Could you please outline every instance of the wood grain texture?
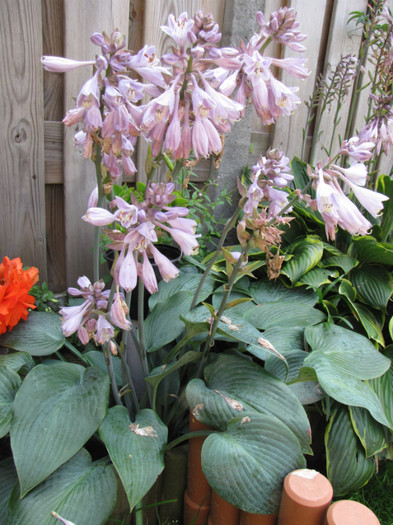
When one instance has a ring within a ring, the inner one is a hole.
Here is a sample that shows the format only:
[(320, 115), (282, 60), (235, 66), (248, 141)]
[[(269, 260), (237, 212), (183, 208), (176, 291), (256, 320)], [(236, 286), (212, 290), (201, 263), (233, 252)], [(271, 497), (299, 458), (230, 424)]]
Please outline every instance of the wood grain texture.
[(44, 140), (45, 148), (44, 152), (45, 168), (45, 184), (63, 184), (63, 151), (64, 129), (64, 124), (60, 121), (44, 121)]
[(45, 205), (47, 221), (47, 246), (48, 268), (48, 283), (49, 289), (55, 292), (63, 292), (67, 286), (66, 280), (65, 249), (65, 232), (64, 209), (64, 192), (62, 184), (46, 184), (45, 193)]
[(307, 39), (302, 43), (307, 49), (304, 54), (294, 52), (287, 46), (282, 46), (282, 58), (294, 57), (307, 58), (307, 67), (310, 73), (307, 79), (303, 80), (294, 77), (283, 70), (280, 79), (286, 86), (296, 87), (300, 88), (297, 94), (302, 102), (291, 117), (288, 116), (278, 119), (272, 131), (271, 143), (272, 147), (277, 147), (285, 152), (286, 156), (292, 159), (294, 155), (301, 156), (302, 139), (303, 137), (302, 129), (306, 126), (308, 110), (304, 102), (308, 100), (314, 89), (315, 82), (318, 71), (318, 65), (319, 53), (312, 50), (319, 49), (323, 41), (324, 25), (329, 22), (325, 17), (328, 0), (318, 0), (318, 9), (314, 9), (310, 17), (310, 8), (304, 0), (292, 0), (288, 3), (288, 7), (294, 8), (297, 13), (297, 20), (300, 25), (300, 31), (307, 35)]
[(46, 280), (47, 274), (45, 228), (44, 172), (43, 151), (44, 138), (43, 125), (42, 74), (40, 59), (42, 52), (41, 39), (36, 37), (42, 33), (40, 0), (3, 0), (0, 4), (0, 16), (1, 38), (0, 59), (2, 66), (2, 73), (0, 77), (0, 88), (2, 95), (0, 103), (1, 126), (0, 133), (2, 152), (0, 159), (0, 178), (2, 182), (0, 196), (0, 207), (2, 219), (0, 225), (0, 256), (21, 257), (24, 265), (33, 265), (39, 267), (41, 280)]
[[(94, 166), (91, 161), (82, 159), (79, 153), (73, 144), (74, 129), (65, 128), (64, 137), (64, 172), (65, 194), (66, 255), (67, 273), (67, 285), (74, 285), (79, 276), (85, 275), (92, 279), (92, 268), (93, 260), (92, 251), (94, 232), (94, 228), (80, 219), (86, 210), (88, 198), (96, 183)], [(85, 0), (82, 12), (80, 0), (65, 0), (65, 57), (82, 60), (90, 60), (101, 50), (90, 42), (89, 36), (96, 31), (111, 34), (116, 28), (127, 36), (128, 32), (129, 10), (129, 0), (108, 0), (104, 2), (97, 0)], [(92, 75), (92, 70), (82, 68), (65, 74), (65, 108), (74, 108), (73, 97), (77, 96), (82, 86)]]
[[(358, 56), (361, 39), (361, 30), (357, 27), (353, 21), (348, 23), (349, 14), (353, 11), (358, 10), (366, 10), (367, 0), (335, 0), (329, 34), (325, 59), (324, 76), (327, 79), (329, 75), (333, 72), (343, 56), (349, 55)], [(329, 145), (333, 131), (336, 104), (333, 103), (330, 110), (326, 111), (322, 116), (320, 130), (322, 133), (320, 138), (316, 147), (316, 153), (314, 161), (326, 159), (327, 154), (323, 151), (322, 146), (330, 147)], [(351, 101), (351, 93), (350, 91), (343, 104), (340, 112), (341, 120), (337, 127), (336, 133), (336, 137), (340, 135), (343, 138)], [(339, 145), (339, 141), (335, 137), (332, 153), (338, 149)], [(314, 135), (313, 141), (317, 140)]]

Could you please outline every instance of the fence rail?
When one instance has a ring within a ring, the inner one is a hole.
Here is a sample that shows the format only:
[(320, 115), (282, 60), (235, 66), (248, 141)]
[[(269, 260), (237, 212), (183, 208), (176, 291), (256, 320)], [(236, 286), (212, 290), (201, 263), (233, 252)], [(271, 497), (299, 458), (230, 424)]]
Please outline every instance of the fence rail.
[[(80, 220), (95, 179), (93, 167), (81, 159), (73, 145), (73, 130), (65, 129), (61, 121), (66, 109), (73, 106), (73, 99), (88, 76), (86, 70), (80, 69), (63, 75), (43, 72), (39, 61), (42, 54), (66, 56), (77, 59), (90, 59), (96, 52), (88, 37), (94, 31), (112, 32), (115, 28), (128, 35), (128, 48), (137, 50), (145, 43), (155, 44), (158, 55), (169, 47), (169, 40), (158, 28), (167, 22), (168, 14), (186, 11), (191, 15), (199, 9), (212, 13), (229, 39), (252, 29), (253, 20), (245, 18), (251, 8), (269, 13), (284, 5), (296, 8), (302, 32), (308, 35), (306, 43), (310, 76), (300, 84), (299, 96), (306, 101), (312, 92), (318, 75), (326, 75), (336, 67), (342, 55), (351, 54), (357, 56), (361, 39), (361, 30), (353, 23), (347, 23), (349, 12), (367, 9), (367, 0), (260, 0), (107, 0), (103, 2), (92, 0), (2, 0), (0, 7), (0, 53), (3, 69), (0, 79), (1, 97), (0, 108), (2, 153), (0, 157), (1, 190), (0, 195), (0, 256), (21, 257), (25, 265), (35, 265), (40, 269), (41, 281), (48, 281), (50, 288), (59, 292), (74, 283), (79, 275), (91, 275), (92, 228)], [(254, 117), (249, 134), (244, 137), (243, 151), (250, 151), (247, 161), (251, 164), (270, 146), (279, 147), (290, 157), (300, 152), (303, 128), (307, 117), (307, 109), (304, 104), (293, 116), (280, 119), (276, 125), (264, 126)], [(321, 127), (322, 139), (316, 148), (317, 154), (322, 154), (319, 144), (329, 139), (333, 124), (332, 114), (326, 113)], [(355, 121), (357, 129), (362, 126), (362, 110), (367, 106), (368, 94), (366, 89)], [(208, 161), (201, 161), (199, 169), (200, 180), (206, 179), (210, 170)], [(348, 96), (338, 131), (343, 134), (351, 96)], [(273, 53), (281, 57), (291, 56), (291, 50), (276, 46)], [(386, 156), (381, 166), (384, 172), (390, 173), (393, 159)], [(138, 153), (139, 172), (143, 173), (143, 146)], [(284, 73), (281, 79), (288, 85), (295, 82)], [(311, 135), (307, 138), (307, 148), (311, 147), (316, 138)], [(388, 0), (388, 5), (393, 9), (393, 0)], [(233, 173), (233, 180), (240, 173)]]

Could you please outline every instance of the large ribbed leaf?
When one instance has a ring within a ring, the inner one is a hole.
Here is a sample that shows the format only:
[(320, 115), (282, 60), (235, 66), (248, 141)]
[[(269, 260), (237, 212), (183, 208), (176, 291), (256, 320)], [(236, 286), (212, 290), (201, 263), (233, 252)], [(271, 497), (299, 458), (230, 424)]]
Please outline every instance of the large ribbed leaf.
[(308, 236), (302, 240), (297, 242), (291, 250), (293, 257), (288, 262), (283, 265), (281, 272), (284, 275), (288, 276), (291, 281), (295, 283), (306, 273), (317, 265), (321, 259), (323, 254), (323, 242), (317, 237)]
[(145, 342), (147, 351), (153, 351), (161, 348), (174, 340), (181, 335), (184, 329), (184, 323), (179, 317), (189, 311), (193, 298), (193, 294), (188, 291), (181, 291), (171, 296), (166, 300), (158, 303), (147, 317), (145, 321)]
[(314, 289), (317, 289), (324, 284), (328, 284), (331, 282), (331, 278), (337, 278), (339, 273), (335, 270), (328, 270), (321, 268), (316, 267), (310, 270), (310, 271), (303, 275), (299, 282), (303, 284), (307, 285)]
[(390, 360), (376, 350), (370, 341), (362, 335), (338, 326), (320, 326), (307, 328), (305, 332), (306, 338), (313, 350), (304, 361), (304, 367), (313, 367), (317, 374), (319, 382), (326, 393), (338, 401), (344, 404), (363, 407), (369, 410), (375, 419), (385, 425), (390, 426), (383, 407), (375, 392), (365, 380), (381, 376), (390, 366)]
[(5, 366), (17, 372), (21, 371), (21, 370), (25, 373), (29, 371), (34, 365), (34, 361), (30, 354), (26, 352), (15, 352), (11, 353), (0, 355), (0, 367)]
[(91, 462), (90, 454), (86, 450), (82, 449), (66, 463), (55, 472), (51, 476), (21, 500), (18, 487), (15, 488), (11, 497), (7, 517), (3, 525), (55, 525), (59, 523), (50, 513), (54, 511), (66, 519), (78, 525), (104, 525), (111, 513), (117, 497), (117, 483), (115, 474), (112, 467), (106, 462), (101, 461)]
[[(391, 365), (388, 371), (383, 375), (375, 379), (369, 381), (370, 385), (376, 393), (381, 403), (384, 408), (385, 413), (390, 423), (390, 425), (393, 429), (393, 365)], [(385, 354), (389, 359), (393, 360), (393, 346), (389, 346)]]
[(358, 264), (357, 260), (344, 254), (334, 255), (322, 260), (320, 264), (323, 267), (337, 267), (342, 268), (345, 274), (352, 270)]
[(387, 439), (387, 429), (377, 422), (370, 414), (367, 410), (359, 407), (349, 407), (350, 414), (353, 428), (364, 448), (366, 457), (370, 457), (376, 454), (388, 446)]
[(268, 303), (277, 303), (288, 302), (301, 304), (305, 304), (313, 306), (317, 303), (318, 297), (316, 293), (304, 287), (289, 288), (285, 287), (282, 283), (269, 280), (262, 280), (260, 279), (252, 283), (249, 290), (252, 298), (257, 304)]
[(307, 304), (301, 305), (295, 302), (284, 302), (262, 304), (255, 306), (251, 306), (244, 315), (244, 318), (257, 328), (267, 330), (273, 327), (280, 327), (284, 324), (286, 328), (291, 327), (304, 327), (319, 323), (327, 317), (324, 313)]
[(275, 377), (282, 380), (287, 382), (290, 381), (298, 376), (299, 370), (303, 365), (304, 360), (308, 355), (308, 353), (302, 350), (295, 349), (285, 352), (286, 363), (287, 361), (287, 368), (281, 360), (277, 359), (272, 356), (268, 358), (265, 362), (264, 368)]
[(283, 479), (291, 471), (305, 466), (305, 460), (301, 452), (301, 448), (296, 437), (287, 426), (274, 416), (265, 414), (253, 414), (248, 417), (239, 417), (229, 422), (226, 432), (214, 433), (207, 437), (202, 447), (202, 469), (212, 488), (223, 498), (244, 511), (260, 514), (269, 514), (277, 512), (280, 500)]
[[(159, 282), (159, 291), (149, 297), (149, 306), (152, 310), (156, 304), (163, 301), (165, 302), (171, 296), (181, 291), (187, 291), (193, 296), (201, 279), (202, 274), (198, 273), (186, 273), (182, 272), (177, 278), (173, 279), (168, 282), (162, 281)], [(212, 293), (214, 286), (214, 280), (209, 276), (204, 283), (198, 297), (198, 303), (204, 300)]]
[(137, 415), (135, 421), (131, 422), (126, 408), (122, 406), (117, 406), (110, 409), (99, 429), (100, 435), (106, 446), (112, 461), (120, 477), (127, 495), (131, 511), (152, 486), (164, 467), (164, 451), (167, 440), (167, 428), (153, 411), (149, 409), (142, 410)]
[(12, 492), (18, 481), (17, 475), (12, 458), (8, 458), (0, 462), (0, 523), (5, 525), (9, 500)]
[(14, 327), (12, 331), (0, 336), (0, 345), (28, 353), (34, 356), (40, 356), (49, 355), (57, 351), (64, 345), (65, 339), (61, 327), (60, 317), (56, 314), (52, 312), (39, 312), (31, 311), (26, 321), (21, 321)]
[(0, 370), (0, 438), (4, 436), (9, 432), (12, 416), (12, 407), (16, 393), (20, 386), (21, 382), (18, 374), (12, 370), (6, 367), (1, 367)]
[(359, 298), (374, 308), (384, 310), (391, 295), (393, 290), (393, 279), (390, 272), (381, 266), (367, 264), (358, 268), (357, 268), (351, 272), (351, 280), (355, 288)]
[(365, 458), (364, 450), (353, 429), (348, 411), (345, 407), (341, 407), (332, 417), (326, 431), (325, 439), (327, 462), (327, 475), (333, 486), (335, 497), (341, 496), (357, 490), (363, 486), (371, 477), (375, 471), (375, 460)]
[(272, 376), (257, 364), (248, 359), (239, 356), (222, 354), (214, 363), (206, 367), (205, 374), (207, 385), (200, 379), (193, 379), (187, 386), (186, 395), (189, 406), (193, 410), (197, 410), (197, 419), (215, 428), (226, 429), (226, 424), (231, 418), (239, 416), (252, 416), (257, 413), (273, 415), (282, 421), (297, 437), (301, 444), (304, 451), (309, 451), (310, 433), (310, 426), (305, 412), (299, 400), (286, 384)]
[(350, 254), (357, 258), (360, 261), (366, 263), (375, 263), (384, 264), (392, 266), (393, 264), (393, 245), (385, 243), (378, 243), (375, 238), (371, 236), (363, 236), (361, 237), (355, 237), (352, 239), (352, 243), (349, 250)]
[(108, 375), (97, 368), (85, 368), (76, 364), (62, 362), (47, 366), (43, 364), (36, 366), (26, 377), (16, 395), (13, 407), (14, 415), (10, 431), (13, 453), (23, 496), (47, 477), (76, 453), (86, 442), (96, 430), (104, 417), (107, 409), (109, 386)]

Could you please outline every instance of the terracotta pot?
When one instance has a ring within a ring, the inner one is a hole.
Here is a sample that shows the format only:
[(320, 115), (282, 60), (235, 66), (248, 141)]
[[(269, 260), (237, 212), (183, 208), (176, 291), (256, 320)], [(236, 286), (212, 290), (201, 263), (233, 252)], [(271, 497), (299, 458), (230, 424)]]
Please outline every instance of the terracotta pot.
[(278, 525), (322, 525), (325, 516), (333, 496), (333, 489), (330, 482), (326, 477), (314, 470), (305, 469), (301, 469), (292, 472), (285, 477), (278, 519)]
[[(184, 525), (200, 525), (207, 523), (210, 507), (211, 489), (202, 470), (201, 461), (201, 450), (205, 437), (197, 437), (189, 440), (187, 479), (187, 489), (184, 496)], [(209, 429), (211, 428), (199, 422), (190, 412), (189, 427), (190, 432), (201, 430)], [(198, 514), (196, 521), (192, 520)]]
[(214, 491), (212, 491), (210, 507), (211, 505), (210, 513), (208, 521), (208, 525), (238, 525), (240, 517), (240, 509), (239, 509), (221, 497)]
[(197, 504), (189, 497), (187, 491), (184, 494), (184, 525), (206, 525), (208, 522), (208, 518), (210, 511), (210, 505)]
[(241, 511), (240, 518), (240, 525), (277, 525), (277, 514), (254, 514)]
[(329, 507), (325, 518), (324, 525), (379, 525), (380, 523), (378, 519), (372, 511), (367, 507), (359, 502), (347, 500), (342, 500), (336, 502)]

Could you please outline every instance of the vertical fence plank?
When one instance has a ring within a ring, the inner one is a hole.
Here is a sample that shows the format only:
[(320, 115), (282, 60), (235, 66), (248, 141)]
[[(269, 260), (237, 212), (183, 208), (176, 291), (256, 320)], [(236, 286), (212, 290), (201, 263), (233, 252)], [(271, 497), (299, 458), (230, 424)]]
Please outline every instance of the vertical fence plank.
[(313, 9), (310, 13), (310, 6), (306, 4), (303, 0), (290, 0), (288, 7), (294, 8), (297, 12), (297, 20), (300, 25), (300, 31), (308, 37), (302, 44), (307, 48), (303, 55), (292, 51), (288, 46), (283, 46), (281, 58), (294, 57), (298, 57), (307, 58), (307, 66), (310, 73), (309, 77), (304, 80), (292, 77), (289, 73), (283, 70), (280, 80), (286, 85), (291, 87), (295, 86), (299, 87), (298, 96), (302, 102), (298, 107), (292, 116), (279, 118), (273, 129), (271, 145), (277, 147), (285, 152), (286, 155), (291, 159), (294, 155), (301, 156), (302, 143), (303, 135), (302, 130), (305, 128), (307, 119), (307, 107), (304, 102), (308, 100), (313, 91), (318, 70), (318, 65), (319, 53), (314, 50), (319, 50), (323, 40), (324, 28), (328, 4), (328, 0), (318, 0), (318, 9)]
[[(65, 202), (66, 248), (67, 274), (67, 282), (70, 286), (81, 275), (92, 277), (92, 252), (94, 228), (80, 219), (85, 212), (89, 195), (95, 186), (95, 170), (92, 162), (82, 159), (79, 153), (73, 144), (74, 128), (65, 130), (64, 139), (64, 168)], [(129, 8), (129, 0), (108, 0), (104, 2), (99, 2), (95, 0), (86, 0), (83, 4), (83, 11), (79, 0), (65, 0), (65, 57), (83, 60), (90, 60), (99, 52), (99, 48), (91, 43), (89, 37), (95, 31), (104, 31), (108, 34), (117, 29), (126, 35), (128, 34)], [(74, 107), (73, 97), (77, 96), (84, 82), (92, 76), (92, 70), (82, 68), (65, 74), (65, 105), (66, 109)]]
[[(354, 22), (348, 23), (349, 16), (352, 11), (365, 9), (367, 4), (367, 0), (335, 0), (332, 17), (331, 27), (329, 31), (329, 37), (325, 61), (324, 76), (326, 78), (333, 72), (343, 56), (349, 55), (358, 56), (359, 49), (361, 41), (361, 29), (356, 26)], [(334, 130), (334, 117), (337, 104), (333, 103), (330, 110), (325, 112), (322, 116), (320, 129), (321, 133), (319, 141), (314, 133), (313, 142), (318, 141), (315, 150), (315, 161), (326, 158), (326, 153), (323, 151), (322, 146), (328, 147)], [(338, 149), (338, 136), (343, 137), (350, 107), (351, 93), (348, 93), (340, 112), (341, 120), (336, 129), (336, 136), (333, 145), (332, 153)]]
[(0, 204), (2, 219), (0, 223), (0, 256), (21, 257), (24, 265), (33, 265), (39, 267), (41, 280), (46, 280), (47, 274), (45, 228), (44, 171), (43, 145), (44, 141), (43, 120), (42, 75), (40, 57), (42, 53), (41, 39), (36, 37), (41, 34), (41, 7), (40, 0), (3, 0), (0, 4), (0, 15), (1, 39), (0, 58), (2, 66), (2, 73), (0, 77), (0, 89), (2, 94), (0, 104), (0, 113), (2, 117), (2, 125), (0, 129), (0, 139), (2, 146), (0, 162), (0, 177), (1, 181)]
[[(63, 291), (66, 287), (65, 235), (64, 212), (63, 163), (62, 151), (58, 151), (58, 146), (63, 145), (63, 125), (61, 121), (64, 115), (63, 103), (64, 99), (64, 75), (44, 71), (44, 98), (45, 138), (45, 177), (46, 229), (48, 272), (48, 284), (50, 289), (57, 292)], [(47, 55), (64, 56), (64, 35), (63, 31), (64, 13), (64, 0), (42, 0), (42, 16), (43, 54)]]

